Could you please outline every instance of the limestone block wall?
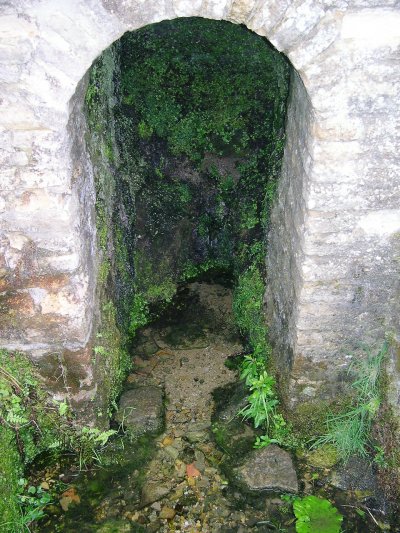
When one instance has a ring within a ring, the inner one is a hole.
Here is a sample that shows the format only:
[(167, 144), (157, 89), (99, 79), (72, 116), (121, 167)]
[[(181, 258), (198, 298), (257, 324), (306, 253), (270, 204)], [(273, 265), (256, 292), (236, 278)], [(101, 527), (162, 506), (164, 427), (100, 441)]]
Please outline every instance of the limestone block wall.
[[(80, 403), (93, 397), (97, 391), (91, 351), (96, 312), (96, 240), (94, 218), (94, 190), (91, 164), (86, 155), (82, 117), (84, 76), (94, 59), (123, 33), (160, 20), (184, 16), (200, 16), (242, 23), (265, 37), (288, 56), (297, 72), (293, 79), (282, 180), (271, 224), (266, 307), (275, 346), (276, 365), (287, 379), (289, 399), (294, 402), (331, 395), (349, 362), (348, 350), (357, 356), (359, 343), (380, 344), (386, 332), (399, 339), (399, 282), (400, 198), (398, 142), (400, 12), (397, 0), (125, 0), (16, 0), (1, 3), (0, 34), (1, 131), (0, 190), (0, 347), (26, 351), (38, 364), (49, 388), (59, 397), (66, 394)], [(398, 363), (392, 359), (392, 400), (398, 405), (400, 391)]]

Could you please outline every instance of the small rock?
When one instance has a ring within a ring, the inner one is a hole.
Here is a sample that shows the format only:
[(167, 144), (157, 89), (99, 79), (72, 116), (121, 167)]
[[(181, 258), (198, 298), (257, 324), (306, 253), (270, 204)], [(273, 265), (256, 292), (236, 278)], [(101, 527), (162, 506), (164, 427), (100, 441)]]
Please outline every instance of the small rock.
[(244, 383), (240, 381), (240, 382), (231, 383), (222, 388), (217, 390), (218, 394), (216, 404), (216, 411), (214, 415), (214, 421), (228, 422), (235, 418), (237, 414), (247, 403), (248, 391)]
[(199, 470), (195, 467), (193, 463), (191, 464), (186, 465), (186, 471), (188, 478), (192, 477), (193, 478), (199, 477), (201, 475)]
[(189, 431), (186, 435), (186, 439), (191, 443), (193, 444), (199, 442), (205, 441), (207, 436), (205, 432), (203, 431)]
[(68, 511), (69, 508), (71, 504), (79, 504), (80, 502), (80, 497), (77, 493), (75, 488), (73, 487), (67, 489), (64, 493), (63, 492), (59, 501), (60, 505), (64, 512)]
[(176, 513), (177, 512), (173, 509), (169, 507), (166, 506), (162, 508), (162, 509), (159, 516), (161, 519), (165, 519), (170, 520), (174, 518)]
[(186, 435), (184, 429), (178, 428), (174, 428), (174, 434), (176, 438), (180, 438)]
[(237, 479), (248, 491), (276, 491), (298, 493), (298, 484), (297, 477), (290, 454), (275, 445), (269, 445), (268, 447), (252, 451), (247, 457), (243, 465), (234, 469)]
[(170, 492), (170, 488), (166, 486), (161, 485), (156, 482), (148, 482), (143, 485), (142, 491), (140, 504), (142, 508), (143, 507), (159, 500), (165, 496)]
[(181, 438), (176, 438), (171, 445), (175, 448), (180, 451), (183, 447), (183, 443)]
[(195, 463), (196, 469), (197, 467), (200, 471), (204, 471), (205, 467), (205, 456), (202, 451), (196, 449), (195, 452), (195, 459), (196, 459)]
[(178, 458), (179, 454), (179, 450), (172, 446), (166, 446), (164, 449), (165, 453), (167, 453), (171, 458), (175, 460)]
[(137, 356), (136, 355), (133, 359), (133, 364), (134, 362), (135, 367), (137, 367), (141, 369), (147, 367), (148, 365), (148, 361), (144, 361), (141, 357)]
[(172, 437), (168, 436), (166, 437), (162, 440), (162, 442), (163, 446), (167, 446), (171, 445), (174, 441), (174, 439)]
[(182, 461), (178, 460), (175, 463), (176, 475), (180, 478), (181, 478), (185, 477), (186, 473), (186, 466)]
[(208, 477), (204, 476), (199, 480), (197, 484), (200, 489), (207, 489), (210, 485), (210, 481)]
[(160, 502), (156, 502), (151, 505), (151, 508), (157, 511), (160, 511), (161, 509), (161, 504)]
[(44, 490), (49, 490), (50, 488), (49, 483), (45, 481), (43, 481), (40, 485), (40, 487)]
[(183, 496), (184, 492), (184, 488), (182, 487), (178, 487), (170, 497), (171, 500), (178, 500)]
[(119, 404), (119, 408), (115, 415), (115, 419), (126, 428), (137, 436), (146, 433), (155, 433), (161, 431), (163, 426), (163, 394), (160, 388), (153, 386), (146, 386), (144, 387), (139, 387), (129, 390), (122, 394)]
[(147, 533), (156, 533), (160, 531), (162, 526), (162, 522), (159, 520), (157, 520), (147, 525), (146, 530)]

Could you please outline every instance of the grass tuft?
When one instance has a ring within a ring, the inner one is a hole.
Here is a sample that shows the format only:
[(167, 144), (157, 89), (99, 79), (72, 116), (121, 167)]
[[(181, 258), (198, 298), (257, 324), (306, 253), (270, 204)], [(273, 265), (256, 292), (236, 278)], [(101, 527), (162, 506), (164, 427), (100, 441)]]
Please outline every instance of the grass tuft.
[(372, 423), (378, 412), (382, 400), (380, 386), (380, 382), (382, 363), (389, 349), (386, 342), (376, 355), (369, 352), (364, 360), (356, 362), (350, 366), (349, 372), (354, 372), (357, 377), (352, 386), (356, 393), (352, 406), (344, 413), (337, 415), (329, 415), (326, 423), (327, 432), (314, 441), (312, 448), (328, 444), (334, 445), (342, 459), (346, 461), (352, 455), (367, 456), (369, 447)]

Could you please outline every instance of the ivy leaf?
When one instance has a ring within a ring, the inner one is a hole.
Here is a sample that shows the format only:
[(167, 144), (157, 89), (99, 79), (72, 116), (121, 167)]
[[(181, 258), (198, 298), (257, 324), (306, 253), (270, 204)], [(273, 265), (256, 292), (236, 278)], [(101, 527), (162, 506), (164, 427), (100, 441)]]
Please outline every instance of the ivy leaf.
[(341, 528), (343, 517), (333, 505), (328, 500), (312, 496), (308, 496), (302, 499), (296, 500), (293, 504), (294, 513), (297, 519), (296, 528), (296, 533), (339, 533)]

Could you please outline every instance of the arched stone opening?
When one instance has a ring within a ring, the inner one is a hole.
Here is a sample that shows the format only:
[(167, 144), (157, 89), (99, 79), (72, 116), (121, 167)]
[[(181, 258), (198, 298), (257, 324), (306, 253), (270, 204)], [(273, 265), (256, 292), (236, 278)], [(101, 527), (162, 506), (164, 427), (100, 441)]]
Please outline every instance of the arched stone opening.
[[(278, 200), (273, 214), (268, 269), (267, 313), (276, 350), (276, 365), (288, 382), (287, 392), (293, 402), (336, 395), (338, 380), (348, 364), (348, 348), (355, 354), (359, 343), (379, 344), (387, 331), (398, 339), (398, 275), (399, 187), (397, 179), (398, 156), (394, 149), (396, 138), (396, 74), (391, 67), (399, 40), (399, 14), (393, 2), (365, 7), (361, 2), (350, 6), (300, 2), (180, 2), (145, 3), (77, 0), (67, 6), (62, 2), (49, 0), (38, 5), (15, 2), (2, 10), (7, 39), (1, 56), (8, 68), (4, 70), (2, 119), (4, 146), (1, 199), (1, 267), (2, 305), (1, 344), (5, 349), (27, 351), (40, 368), (54, 394), (66, 393), (78, 403), (91, 399), (97, 391), (92, 362), (93, 318), (96, 314), (96, 246), (94, 226), (94, 191), (90, 164), (83, 150), (84, 124), (81, 111), (84, 83), (78, 84), (96, 56), (126, 31), (168, 18), (195, 16), (234, 21), (264, 36), (288, 56), (299, 74), (293, 79), (283, 171)], [(393, 403), (398, 405), (398, 378), (393, 364)]]

